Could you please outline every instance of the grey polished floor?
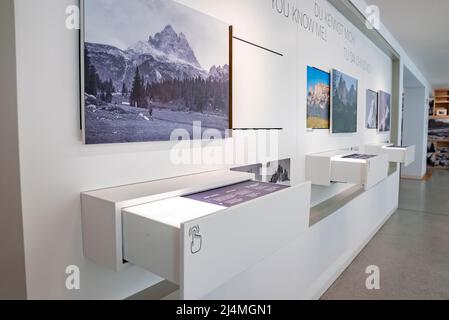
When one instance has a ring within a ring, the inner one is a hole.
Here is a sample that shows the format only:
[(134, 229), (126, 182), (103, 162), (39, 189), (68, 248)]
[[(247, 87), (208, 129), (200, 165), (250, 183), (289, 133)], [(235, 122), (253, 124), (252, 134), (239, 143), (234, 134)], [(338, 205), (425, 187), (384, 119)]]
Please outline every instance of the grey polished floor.
[[(401, 185), (399, 209), (327, 292), (321, 297), (328, 300), (342, 299), (449, 299), (449, 171), (435, 171), (430, 181), (422, 181), (402, 180)], [(365, 285), (368, 275), (364, 273), (369, 265), (379, 266), (380, 272), (380, 290), (368, 290)]]

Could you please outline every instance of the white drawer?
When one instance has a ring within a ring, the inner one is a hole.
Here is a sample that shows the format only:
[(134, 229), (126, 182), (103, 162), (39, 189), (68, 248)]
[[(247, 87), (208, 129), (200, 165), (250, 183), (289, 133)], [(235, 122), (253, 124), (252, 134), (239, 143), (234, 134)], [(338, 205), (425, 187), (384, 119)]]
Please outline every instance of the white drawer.
[(343, 156), (339, 156), (331, 158), (331, 180), (335, 182), (343, 182), (363, 185), (366, 190), (367, 190), (387, 178), (388, 174), (389, 164), (387, 155), (378, 155), (368, 159), (348, 159)]
[(366, 145), (364, 150), (368, 153), (377, 154), (387, 154), (390, 162), (399, 163), (404, 164), (404, 166), (408, 166), (415, 161), (416, 154), (416, 150), (415, 146), (401, 147), (394, 146), (390, 144), (382, 144), (378, 145)]
[(99, 265), (112, 269), (118, 272), (126, 267), (123, 257), (122, 228), (122, 209), (129, 207), (165, 199), (203, 191), (254, 179), (254, 174), (238, 172), (232, 172), (228, 170), (220, 170), (153, 181), (85, 192), (81, 194), (83, 249), (85, 256)]
[(127, 261), (146, 269), (180, 286), (181, 299), (198, 299), (269, 256), (305, 232), (309, 226), (311, 183), (306, 183), (288, 188), (230, 207), (226, 207), (181, 197), (176, 197), (128, 208), (122, 210), (124, 257)]
[(353, 152), (334, 151), (317, 154), (307, 155), (306, 159), (306, 178), (316, 185), (330, 186), (332, 182), (337, 182), (363, 185), (365, 189), (369, 189), (387, 177), (389, 165), (387, 155), (381, 154), (368, 159), (349, 159), (345, 157), (355, 153)]

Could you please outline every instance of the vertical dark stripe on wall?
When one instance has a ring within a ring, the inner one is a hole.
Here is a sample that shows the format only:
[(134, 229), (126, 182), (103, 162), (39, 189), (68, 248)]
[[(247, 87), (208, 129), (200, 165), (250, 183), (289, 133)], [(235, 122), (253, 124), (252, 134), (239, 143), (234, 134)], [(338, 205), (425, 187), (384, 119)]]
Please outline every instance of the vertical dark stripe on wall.
[[(79, 53), (79, 60), (78, 58), (79, 64), (79, 92), (82, 93), (82, 80), (83, 82), (82, 76), (83, 72), (82, 71), (83, 66), (82, 63), (82, 55), (84, 54), (82, 49), (81, 42), (81, 25), (78, 33)], [(79, 113), (79, 127), (81, 132), (83, 128), (82, 113), (82, 102), (84, 98), (84, 94), (80, 94)]]
[(229, 26), (229, 129), (233, 129), (233, 26)]
[[(84, 109), (84, 4), (83, 0), (79, 0), (79, 5), (80, 13), (79, 17), (80, 21), (78, 37), (79, 49), (79, 94), (80, 98), (79, 111), (80, 131), (82, 132), (84, 125), (83, 121), (84, 119), (83, 115)], [(84, 136), (83, 139), (84, 141)]]

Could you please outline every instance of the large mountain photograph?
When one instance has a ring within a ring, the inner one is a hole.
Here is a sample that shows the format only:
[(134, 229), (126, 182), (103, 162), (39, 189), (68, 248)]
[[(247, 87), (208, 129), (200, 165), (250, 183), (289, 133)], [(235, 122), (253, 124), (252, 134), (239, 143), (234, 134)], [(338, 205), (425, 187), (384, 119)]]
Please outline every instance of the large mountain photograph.
[(229, 98), (230, 86), (229, 43), (230, 32), (229, 25), (170, 0), (84, 0), (84, 70), (83, 113), (85, 144), (93, 144), (155, 141), (164, 141), (176, 139), (180, 132), (188, 133), (193, 139), (194, 124), (201, 124), (202, 132), (208, 131), (224, 137), (226, 129), (230, 127), (229, 115), (231, 106)]
[(378, 128), (379, 132), (389, 132), (391, 128), (391, 95), (385, 92), (381, 91), (379, 93), (379, 101), (378, 122), (379, 120)]
[(357, 112), (358, 90), (358, 80), (347, 75), (339, 71), (334, 69), (332, 73), (331, 117), (332, 119), (331, 123), (332, 129), (332, 133), (357, 133)]
[(378, 96), (377, 92), (371, 90), (367, 90), (366, 93), (366, 106), (365, 125), (367, 129), (377, 129), (378, 125)]

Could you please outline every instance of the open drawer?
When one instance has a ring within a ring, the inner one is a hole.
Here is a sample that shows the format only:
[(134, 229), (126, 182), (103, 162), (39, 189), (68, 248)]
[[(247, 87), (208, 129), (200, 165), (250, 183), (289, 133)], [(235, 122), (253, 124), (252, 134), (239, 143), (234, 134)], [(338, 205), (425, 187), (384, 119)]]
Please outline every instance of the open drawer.
[[(228, 206), (200, 201), (196, 195), (184, 197), (173, 197), (137, 206), (122, 209), (123, 227), (123, 251), (124, 259), (180, 286), (181, 299), (199, 299), (237, 275), (271, 255), (305, 232), (309, 226), (311, 183), (305, 183), (293, 187), (285, 188), (278, 186), (278, 191), (236, 205)], [(217, 192), (213, 191), (202, 195), (202, 200)], [(253, 181), (245, 183), (261, 184)]]
[(408, 166), (415, 161), (415, 154), (416, 150), (415, 146), (395, 146), (391, 144), (374, 144), (370, 145), (365, 145), (365, 152), (373, 154), (387, 154), (390, 162), (399, 163), (404, 164), (404, 166)]
[[(363, 185), (366, 190), (367, 190), (387, 178), (389, 166), (388, 159), (386, 155), (369, 156), (368, 154), (366, 158), (352, 158), (351, 155), (336, 156), (331, 159), (331, 180), (335, 182), (345, 182)], [(355, 157), (365, 155), (354, 154)]]
[(388, 164), (388, 156), (383, 154), (377, 155), (369, 155), (355, 154), (349, 151), (333, 151), (323, 153), (307, 155), (306, 162), (307, 168), (306, 175), (306, 179), (311, 181), (314, 185), (330, 186), (332, 182), (337, 182), (363, 185), (366, 190), (370, 188), (386, 178), (388, 175), (389, 162)]
[(254, 174), (224, 170), (219, 170), (159, 180), (90, 191), (81, 193), (83, 245), (84, 256), (97, 264), (114, 270), (118, 272), (126, 268), (128, 264), (123, 258), (122, 225), (122, 209), (169, 198), (190, 194), (221, 187), (254, 179)]

